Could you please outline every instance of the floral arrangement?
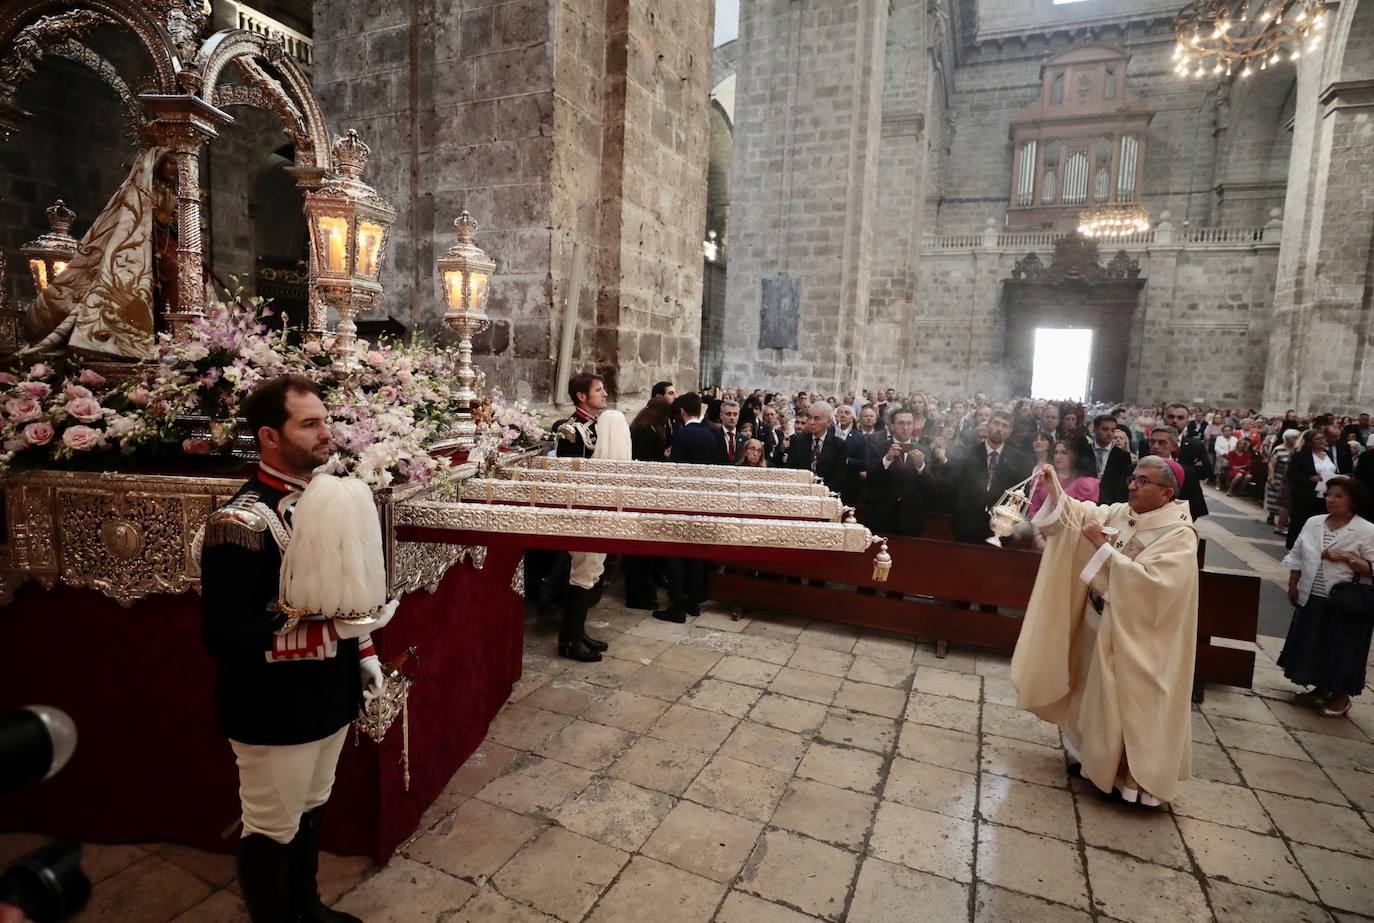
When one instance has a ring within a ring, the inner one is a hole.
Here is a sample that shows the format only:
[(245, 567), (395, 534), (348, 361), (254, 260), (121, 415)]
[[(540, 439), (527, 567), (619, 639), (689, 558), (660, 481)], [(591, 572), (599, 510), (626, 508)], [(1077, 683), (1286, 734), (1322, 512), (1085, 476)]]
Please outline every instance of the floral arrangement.
[(533, 448), (548, 436), (547, 431), (537, 416), (529, 409), (528, 402), (519, 399), (513, 404), (506, 404), (504, 396), (499, 389), (493, 389), (489, 407), (484, 416), (501, 431), (502, 445), (523, 448)]
[[(321, 385), (336, 445), (335, 472), (354, 474), (375, 487), (402, 482), (432, 483), (451, 470), (446, 460), (432, 455), (429, 448), (449, 437), (463, 406), (454, 398), (457, 352), (431, 344), (383, 341), (361, 354), (362, 372), (348, 385), (334, 380), (328, 356), (318, 342), (292, 344), (285, 328), (273, 332), (263, 321), (271, 313), (261, 298), (244, 301), (235, 294), (229, 301), (216, 303), (177, 340), (161, 335), (156, 358), (137, 366), (134, 374), (119, 382), (67, 361), (45, 361), (0, 373), (0, 472), (41, 466), (82, 468), (109, 467), (113, 456), (211, 455), (217, 446), (211, 440), (185, 438), (183, 418), (198, 416), (222, 423), (222, 432), (230, 433), (242, 399), (257, 382), (286, 373), (304, 374)], [(503, 445), (534, 445), (544, 437), (544, 428), (522, 401), (508, 407), (497, 393), (492, 402), (493, 420), (501, 427)]]

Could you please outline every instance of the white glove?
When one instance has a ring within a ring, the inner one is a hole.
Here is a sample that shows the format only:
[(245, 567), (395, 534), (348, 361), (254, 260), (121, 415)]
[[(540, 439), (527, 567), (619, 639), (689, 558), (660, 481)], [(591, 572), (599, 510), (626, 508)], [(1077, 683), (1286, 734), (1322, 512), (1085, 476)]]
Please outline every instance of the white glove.
[(384, 675), (379, 659), (376, 655), (370, 655), (360, 660), (360, 669), (363, 687), (363, 699), (365, 704), (380, 694), (384, 687)]
[(394, 615), (399, 605), (399, 599), (388, 602), (381, 606), (376, 620), (367, 623), (357, 624), (334, 620), (332, 624), (333, 632), (338, 639), (358, 638), (383, 627), (389, 622)]

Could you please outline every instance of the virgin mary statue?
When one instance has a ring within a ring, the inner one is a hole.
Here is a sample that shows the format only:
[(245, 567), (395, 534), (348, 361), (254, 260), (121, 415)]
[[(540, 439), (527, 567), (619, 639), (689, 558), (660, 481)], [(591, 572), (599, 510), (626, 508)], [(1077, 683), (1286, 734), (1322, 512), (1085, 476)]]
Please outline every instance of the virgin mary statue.
[(32, 333), (45, 337), (29, 351), (49, 351), (65, 347), (71, 352), (94, 358), (119, 359), (145, 359), (154, 357), (155, 335), (154, 289), (159, 267), (155, 246), (155, 213), (166, 212), (166, 191), (158, 186), (158, 165), (167, 150), (152, 146), (139, 154), (132, 170), (78, 244), (77, 251), (64, 270), (40, 293), (27, 311), (26, 322)]

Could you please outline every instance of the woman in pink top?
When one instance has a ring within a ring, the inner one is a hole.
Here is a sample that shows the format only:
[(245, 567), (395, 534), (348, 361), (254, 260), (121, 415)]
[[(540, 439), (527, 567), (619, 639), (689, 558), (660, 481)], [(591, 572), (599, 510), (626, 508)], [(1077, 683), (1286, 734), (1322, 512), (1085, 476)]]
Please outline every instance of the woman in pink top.
[[(1089, 452), (1076, 449), (1075, 444), (1065, 440), (1057, 440), (1053, 446), (1052, 463), (1065, 493), (1073, 498), (1095, 503), (1099, 495), (1099, 480), (1095, 475), (1096, 467), (1093, 457)], [(1047, 498), (1047, 493), (1038, 478), (1031, 502), (1031, 517), (1036, 514)]]

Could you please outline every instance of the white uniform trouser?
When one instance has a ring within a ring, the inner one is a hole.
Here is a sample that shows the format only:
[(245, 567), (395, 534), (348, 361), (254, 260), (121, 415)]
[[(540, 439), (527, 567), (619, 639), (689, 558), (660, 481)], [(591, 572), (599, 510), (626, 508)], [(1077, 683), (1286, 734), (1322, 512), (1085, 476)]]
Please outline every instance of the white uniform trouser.
[(604, 563), (607, 555), (603, 553), (589, 553), (571, 552), (570, 584), (585, 589), (590, 589), (594, 587), (604, 570)]
[(239, 775), (243, 830), (241, 835), (261, 834), (286, 845), (295, 837), (303, 814), (321, 806), (328, 801), (334, 780), (337, 763), (348, 729), (346, 725), (332, 735), (319, 740), (297, 745), (255, 745), (229, 740), (236, 756)]

